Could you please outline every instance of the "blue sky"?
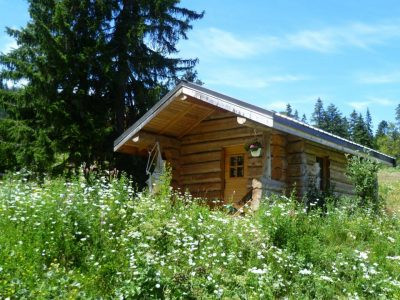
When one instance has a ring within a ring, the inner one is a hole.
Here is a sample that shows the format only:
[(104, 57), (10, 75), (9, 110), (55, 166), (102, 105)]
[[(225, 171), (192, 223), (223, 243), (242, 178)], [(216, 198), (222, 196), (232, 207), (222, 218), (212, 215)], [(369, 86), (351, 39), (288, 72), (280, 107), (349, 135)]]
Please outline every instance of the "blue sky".
[[(400, 3), (396, 1), (361, 1), (349, 0), (345, 1), (287, 0), (252, 1), (226, 0), (182, 0), (182, 6), (198, 10), (205, 10), (206, 14), (203, 19), (194, 23), (194, 30), (188, 33), (189, 40), (181, 42), (179, 46), (181, 57), (198, 57), (200, 61), (197, 67), (200, 79), (204, 82), (206, 87), (266, 108), (281, 111), (288, 102), (301, 113), (311, 114), (316, 98), (321, 97), (325, 104), (334, 103), (347, 116), (353, 108), (364, 113), (368, 106), (371, 111), (375, 127), (381, 119), (393, 121), (395, 108), (400, 102)], [(27, 4), (22, 0), (0, 0), (0, 29), (5, 26), (18, 27), (24, 25), (28, 19)], [(15, 45), (2, 29), (0, 33), (0, 51), (6, 51)]]

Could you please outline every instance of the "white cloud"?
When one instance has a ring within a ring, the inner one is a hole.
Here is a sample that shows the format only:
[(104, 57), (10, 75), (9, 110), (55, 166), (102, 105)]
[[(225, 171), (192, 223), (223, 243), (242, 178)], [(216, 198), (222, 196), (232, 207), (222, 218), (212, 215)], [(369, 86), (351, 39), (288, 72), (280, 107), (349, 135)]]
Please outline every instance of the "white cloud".
[(353, 101), (355, 102), (350, 102), (348, 103), (349, 105), (350, 106), (356, 110), (363, 110), (367, 108), (369, 106), (370, 102), (368, 101)]
[(353, 47), (367, 49), (371, 46), (384, 43), (389, 40), (400, 37), (400, 22), (370, 24), (353, 22), (344, 25), (327, 27), (319, 29), (300, 30), (300, 31), (280, 36), (266, 35), (259, 35), (255, 36), (250, 34), (241, 36), (216, 28), (210, 28), (194, 31), (192, 36), (187, 43), (190, 44), (191, 52), (196, 51), (198, 57), (199, 51), (210, 55), (228, 58), (240, 59), (265, 53), (276, 50), (301, 49), (320, 52), (324, 53), (337, 51), (343, 48)]
[(395, 71), (393, 72), (389, 72), (385, 74), (371, 73), (366, 73), (357, 75), (357, 81), (361, 83), (368, 84), (385, 84), (396, 83), (400, 83), (400, 71)]
[(396, 103), (400, 102), (399, 100), (377, 97), (371, 97), (364, 101), (357, 101), (349, 102), (348, 105), (357, 110), (364, 110), (369, 107), (373, 107), (374, 105), (387, 106), (392, 106), (396, 105)]
[(270, 110), (281, 111), (285, 110), (288, 103), (289, 102), (279, 101), (273, 101), (275, 102), (268, 103), (265, 107)]
[(0, 48), (0, 53), (2, 53), (6, 54), (12, 50), (17, 48), (18, 46), (15, 40), (10, 38), (7, 38), (3, 46), (1, 47)]
[(281, 75), (272, 75), (270, 76), (258, 75), (254, 73), (249, 73), (242, 70), (229, 70), (231, 69), (220, 70), (216, 69), (210, 76), (204, 78), (204, 81), (206, 84), (226, 86), (238, 88), (261, 89), (270, 86), (271, 84), (293, 82), (297, 81), (306, 80), (307, 76), (287, 74)]

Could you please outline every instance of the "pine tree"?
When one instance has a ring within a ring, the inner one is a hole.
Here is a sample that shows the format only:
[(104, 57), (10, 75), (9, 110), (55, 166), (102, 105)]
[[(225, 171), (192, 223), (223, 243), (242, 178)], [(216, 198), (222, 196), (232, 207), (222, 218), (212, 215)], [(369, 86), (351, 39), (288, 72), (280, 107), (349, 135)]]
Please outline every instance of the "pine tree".
[(313, 112), (311, 120), (313, 123), (313, 125), (319, 128), (324, 127), (324, 113), (325, 113), (322, 100), (319, 98), (318, 98), (314, 108), (314, 112)]
[(372, 118), (368, 107), (367, 109), (366, 116), (365, 118), (366, 130), (368, 138), (368, 142), (367, 142), (366, 146), (373, 148), (375, 148), (374, 142), (374, 138), (372, 126)]
[(396, 108), (395, 114), (395, 118), (397, 122), (397, 126), (399, 129), (400, 131), (400, 104), (398, 104), (398, 106)]
[(303, 114), (302, 117), (301, 122), (308, 124), (307, 123), (307, 118), (305, 114)]
[(373, 145), (373, 140), (372, 142), (368, 131), (368, 127), (362, 115), (360, 114), (359, 113), (355, 124), (352, 140), (355, 142), (368, 147), (372, 147)]
[(356, 111), (354, 109), (350, 115), (349, 126), (349, 134), (350, 138), (354, 139), (355, 134), (355, 130), (356, 124), (358, 120), (358, 115)]
[[(0, 94), (0, 105), (6, 110), (7, 118), (0, 121), (0, 141), (0, 160), (4, 152), (11, 152), (17, 165), (42, 170), (53, 168), (57, 157), (61, 167), (67, 164), (76, 167), (83, 162), (103, 161), (113, 159), (112, 148), (113, 140), (129, 125), (136, 120), (177, 81), (179, 77), (187, 75), (195, 80), (193, 68), (198, 60), (176, 58), (177, 44), (181, 38), (186, 38), (186, 32), (191, 29), (191, 22), (201, 18), (203, 14), (179, 6), (179, 0), (140, 0), (136, 1), (122, 0), (99, 1), (83, 0), (29, 0), (30, 21), (24, 29), (7, 29), (8, 34), (16, 39), (19, 48), (0, 56), (0, 80), (27, 80), (26, 86), (12, 91), (1, 89)], [(10, 167), (1, 161), (0, 168)]]
[(299, 120), (299, 114), (297, 110), (298, 109), (296, 109), (293, 116), (294, 119)]
[(327, 131), (345, 138), (349, 137), (348, 136), (348, 123), (346, 118), (342, 117), (342, 115), (338, 109), (334, 104), (330, 104), (327, 108), (325, 112), (324, 112), (322, 125), (320, 128)]
[(376, 137), (383, 136), (388, 134), (389, 125), (387, 121), (383, 120), (378, 124), (378, 127), (376, 133)]
[(288, 103), (286, 107), (286, 111), (285, 112), (286, 116), (291, 117), (293, 117), (292, 110), (292, 108), (290, 104)]

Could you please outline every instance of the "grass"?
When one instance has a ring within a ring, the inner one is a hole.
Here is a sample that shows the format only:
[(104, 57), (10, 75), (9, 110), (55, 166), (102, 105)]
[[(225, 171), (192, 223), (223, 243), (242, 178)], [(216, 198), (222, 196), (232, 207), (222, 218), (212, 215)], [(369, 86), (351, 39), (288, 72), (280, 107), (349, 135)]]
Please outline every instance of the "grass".
[(167, 177), (157, 196), (136, 192), (128, 178), (115, 179), (106, 177), (92, 178), (88, 183), (82, 176), (67, 180), (63, 178), (42, 181), (28, 180), (24, 174), (13, 174), (6, 177), (0, 184), (0, 298), (74, 299), (78, 298), (163, 299), (270, 299), (288, 297), (293, 299), (372, 298), (400, 298), (400, 221), (396, 215), (386, 214), (376, 215), (367, 210), (358, 210), (350, 199), (344, 200), (334, 207), (329, 206), (326, 213), (316, 210), (307, 213), (295, 200), (284, 197), (273, 197), (265, 200), (257, 213), (243, 217), (232, 217), (223, 210), (211, 210), (189, 195), (179, 196), (170, 191)]
[(380, 192), (381, 196), (385, 199), (386, 203), (387, 210), (391, 213), (400, 213), (400, 168), (384, 168), (378, 173), (378, 177), (380, 185)]

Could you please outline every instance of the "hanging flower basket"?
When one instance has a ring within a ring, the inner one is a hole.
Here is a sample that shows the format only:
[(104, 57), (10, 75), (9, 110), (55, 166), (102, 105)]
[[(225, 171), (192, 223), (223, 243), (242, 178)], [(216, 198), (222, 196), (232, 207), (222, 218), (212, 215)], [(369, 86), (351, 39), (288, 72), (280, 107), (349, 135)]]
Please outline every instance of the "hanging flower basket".
[(259, 157), (261, 156), (261, 152), (262, 148), (257, 148), (259, 149), (250, 150), (251, 156), (254, 157)]
[(260, 157), (261, 155), (262, 148), (262, 144), (260, 142), (256, 141), (251, 143), (250, 143), (245, 146), (245, 148), (248, 152), (249, 150), (251, 155), (253, 157)]

